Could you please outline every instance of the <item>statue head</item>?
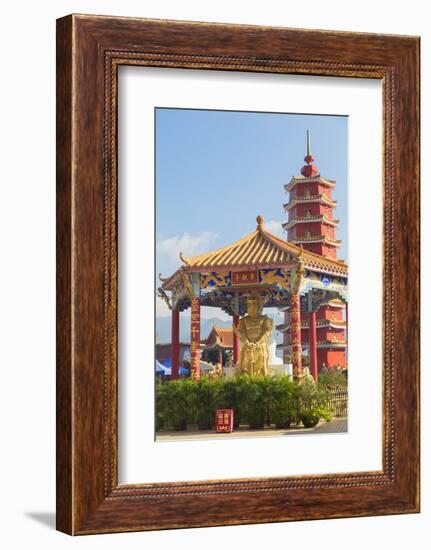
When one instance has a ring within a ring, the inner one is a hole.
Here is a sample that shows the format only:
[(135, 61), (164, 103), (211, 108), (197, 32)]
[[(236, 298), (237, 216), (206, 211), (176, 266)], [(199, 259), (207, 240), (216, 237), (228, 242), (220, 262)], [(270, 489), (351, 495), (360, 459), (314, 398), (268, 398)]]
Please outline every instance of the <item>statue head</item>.
[(259, 294), (255, 293), (254, 293), (247, 297), (247, 311), (248, 315), (253, 317), (261, 314), (263, 306), (262, 300)]

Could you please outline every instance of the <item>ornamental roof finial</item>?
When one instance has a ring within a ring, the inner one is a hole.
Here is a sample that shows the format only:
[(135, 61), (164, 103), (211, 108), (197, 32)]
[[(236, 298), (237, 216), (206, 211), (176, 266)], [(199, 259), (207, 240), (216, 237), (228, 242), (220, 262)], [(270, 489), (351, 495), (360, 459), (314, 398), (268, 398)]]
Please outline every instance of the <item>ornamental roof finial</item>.
[(260, 231), (263, 230), (264, 221), (264, 217), (262, 215), (258, 215), (256, 218), (258, 225), (256, 229)]
[(311, 150), (311, 134), (310, 130), (307, 130), (307, 151), (304, 160), (307, 164), (301, 169), (301, 174), (305, 177), (312, 177), (318, 174), (318, 170), (316, 166), (312, 164), (315, 159), (312, 155)]
[(311, 155), (311, 141), (310, 132), (311, 131), (307, 130), (307, 156), (310, 157)]

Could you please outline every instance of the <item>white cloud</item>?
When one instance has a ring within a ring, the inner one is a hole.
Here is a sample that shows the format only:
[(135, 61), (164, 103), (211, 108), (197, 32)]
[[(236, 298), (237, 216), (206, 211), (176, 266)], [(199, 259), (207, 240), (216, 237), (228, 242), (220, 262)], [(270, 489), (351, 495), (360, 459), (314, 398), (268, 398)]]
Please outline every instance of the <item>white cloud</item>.
[[(169, 237), (160, 237), (156, 240), (157, 260), (158, 271), (165, 276), (169, 276), (182, 265), (179, 255), (181, 251), (185, 257), (190, 257), (211, 250), (214, 246), (214, 242), (218, 238), (218, 234), (208, 231), (203, 231), (194, 235), (186, 233)], [(170, 311), (167, 305), (158, 295), (156, 298), (156, 317), (170, 317)], [(224, 318), (225, 313), (221, 312), (212, 316)], [(161, 285), (157, 276), (156, 281), (156, 286)], [(217, 310), (214, 308), (210, 308), (214, 314)], [(204, 319), (205, 313), (201, 313)], [(206, 317), (210, 318), (211, 314)]]
[[(231, 317), (219, 308), (210, 307), (206, 306), (201, 306), (201, 320), (210, 319), (217, 319), (222, 321), (226, 321), (231, 319)], [(170, 317), (171, 313), (166, 303), (158, 296), (156, 298), (156, 317), (159, 318), (166, 317)], [(184, 318), (190, 318), (190, 307), (182, 314)]]
[(281, 221), (270, 220), (265, 222), (264, 226), (267, 231), (284, 240), (286, 240), (286, 234), (285, 230), (283, 230)]
[(156, 298), (156, 317), (169, 317), (171, 313), (165, 301), (163, 300), (158, 296)]
[(190, 257), (206, 251), (209, 251), (212, 243), (217, 239), (218, 235), (215, 233), (208, 231), (203, 231), (195, 235), (193, 235), (186, 233), (165, 238), (160, 238), (156, 240), (157, 253), (160, 263), (161, 263), (165, 260), (173, 261), (174, 260), (180, 263), (179, 253), (182, 252), (185, 257)]

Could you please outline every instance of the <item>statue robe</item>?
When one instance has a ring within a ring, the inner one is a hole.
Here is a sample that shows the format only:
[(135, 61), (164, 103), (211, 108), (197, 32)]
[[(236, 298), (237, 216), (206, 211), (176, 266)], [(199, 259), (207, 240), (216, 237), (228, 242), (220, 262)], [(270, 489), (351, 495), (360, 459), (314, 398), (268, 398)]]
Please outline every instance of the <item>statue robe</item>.
[(241, 319), (239, 324), (238, 333), (241, 344), (240, 360), (239, 365), (239, 374), (255, 375), (259, 375), (263, 376), (268, 374), (269, 341), (273, 328), (273, 322), (267, 315), (258, 315), (254, 317), (246, 316)]

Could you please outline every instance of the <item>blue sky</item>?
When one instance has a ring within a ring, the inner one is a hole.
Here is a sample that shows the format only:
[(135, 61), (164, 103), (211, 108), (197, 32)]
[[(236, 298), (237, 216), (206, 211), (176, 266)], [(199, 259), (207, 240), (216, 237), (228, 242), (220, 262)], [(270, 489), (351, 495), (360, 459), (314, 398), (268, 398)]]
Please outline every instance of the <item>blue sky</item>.
[(337, 181), (333, 196), (339, 202), (334, 214), (341, 220), (336, 236), (344, 242), (337, 257), (347, 260), (347, 138), (348, 117), (340, 116), (196, 110), (157, 108), (156, 116), (156, 273), (171, 274), (181, 263), (178, 257), (180, 249), (186, 257), (217, 248), (237, 240), (255, 229), (257, 213), (264, 216), (267, 229), (285, 238), (280, 224), (288, 218), (281, 205), (288, 200), (283, 187), (292, 176), (300, 173), (306, 151), (306, 130), (310, 129), (312, 150), (316, 165), (323, 176)]

